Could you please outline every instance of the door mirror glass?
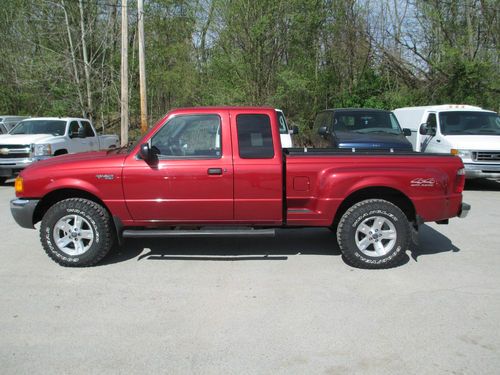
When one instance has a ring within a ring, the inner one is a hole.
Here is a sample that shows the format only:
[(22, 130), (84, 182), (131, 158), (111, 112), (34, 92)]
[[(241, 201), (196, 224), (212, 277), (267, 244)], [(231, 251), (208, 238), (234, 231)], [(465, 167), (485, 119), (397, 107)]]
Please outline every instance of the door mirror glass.
[(422, 123), (419, 129), (419, 133), (422, 135), (436, 136), (436, 128), (432, 126), (428, 126), (430, 125), (425, 123), (423, 125)]
[(153, 164), (157, 162), (158, 160), (158, 150), (155, 146), (151, 147), (148, 143), (145, 143), (141, 145), (139, 153), (140, 157), (149, 164)]
[(318, 129), (318, 134), (321, 136), (326, 138), (330, 133), (330, 132), (326, 126), (323, 126)]
[(408, 137), (411, 136), (411, 130), (408, 128), (403, 128), (403, 132), (404, 136)]
[(298, 126), (293, 126), (291, 130), (290, 129), (290, 133), (291, 135), (295, 135), (299, 134), (299, 130)]

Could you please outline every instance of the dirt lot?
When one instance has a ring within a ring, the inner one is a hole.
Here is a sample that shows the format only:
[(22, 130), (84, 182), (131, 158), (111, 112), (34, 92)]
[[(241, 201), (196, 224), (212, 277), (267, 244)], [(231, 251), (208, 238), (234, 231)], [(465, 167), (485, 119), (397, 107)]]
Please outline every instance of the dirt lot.
[(419, 247), (410, 252), (405, 265), (389, 270), (369, 271), (352, 268), (343, 263), (333, 235), (327, 230), (313, 229), (282, 232), (274, 239), (218, 240), (196, 240), (190, 239), (129, 241), (120, 253), (115, 253), (99, 266), (87, 269), (65, 269), (52, 262), (41, 249), (37, 231), (18, 228), (9, 214), (9, 201), (14, 195), (10, 184), (0, 186), (0, 292), (0, 365), (4, 374), (37, 373), (143, 373), (147, 372), (213, 374), (232, 373), (421, 374), (497, 374), (500, 367), (500, 183), (489, 181), (468, 183), (464, 200), (473, 206), (467, 219), (454, 219), (446, 226), (431, 224), (422, 227)]

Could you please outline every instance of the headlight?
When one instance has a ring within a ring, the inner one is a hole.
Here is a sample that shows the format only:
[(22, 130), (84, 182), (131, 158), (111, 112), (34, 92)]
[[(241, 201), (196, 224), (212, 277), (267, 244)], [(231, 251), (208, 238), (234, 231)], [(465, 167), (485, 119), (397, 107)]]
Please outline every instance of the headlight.
[(472, 154), (470, 150), (452, 149), (451, 150), (451, 154), (454, 155), (461, 157), (463, 159), (470, 159), (472, 158)]
[(33, 155), (36, 156), (50, 156), (52, 153), (50, 144), (35, 144), (33, 147)]

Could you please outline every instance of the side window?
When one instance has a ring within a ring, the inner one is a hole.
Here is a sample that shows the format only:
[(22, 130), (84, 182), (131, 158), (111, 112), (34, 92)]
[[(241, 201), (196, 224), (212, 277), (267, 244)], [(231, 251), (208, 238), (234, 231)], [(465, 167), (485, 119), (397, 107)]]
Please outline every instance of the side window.
[(352, 115), (346, 115), (336, 114), (334, 117), (334, 125), (333, 130), (336, 131), (349, 131), (353, 129), (355, 125), (355, 117)]
[(251, 158), (259, 159), (262, 158), (274, 158), (274, 152), (271, 125), (269, 116), (260, 114), (245, 114), (241, 115), (238, 115), (236, 119), (239, 150), (239, 156), (244, 159)]
[(84, 130), (85, 137), (95, 137), (95, 133), (92, 127), (88, 121), (81, 121), (82, 126)]
[(219, 115), (190, 115), (188, 116), (177, 116), (169, 120), (151, 139), (151, 148), (155, 147), (159, 153), (159, 157), (170, 158), (220, 158), (221, 154), (221, 125)]
[(79, 129), (79, 125), (77, 121), (72, 121), (69, 126), (69, 135), (76, 134), (77, 134)]

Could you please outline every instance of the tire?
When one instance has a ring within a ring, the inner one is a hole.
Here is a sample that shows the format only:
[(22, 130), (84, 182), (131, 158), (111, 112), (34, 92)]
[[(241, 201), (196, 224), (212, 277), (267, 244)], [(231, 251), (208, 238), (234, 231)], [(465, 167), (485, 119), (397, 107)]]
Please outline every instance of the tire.
[(115, 233), (108, 212), (100, 205), (90, 200), (79, 198), (70, 198), (59, 202), (50, 207), (42, 219), (40, 230), (40, 238), (44, 249), (48, 256), (60, 265), (70, 267), (83, 267), (95, 265), (108, 253), (115, 243)]
[(0, 185), (3, 185), (7, 179), (7, 177), (0, 177)]
[(342, 217), (337, 228), (337, 240), (345, 260), (348, 264), (359, 268), (374, 269), (389, 268), (400, 264), (410, 244), (411, 234), (410, 224), (406, 216), (399, 207), (387, 201), (379, 199), (370, 199), (359, 202), (348, 209)]

